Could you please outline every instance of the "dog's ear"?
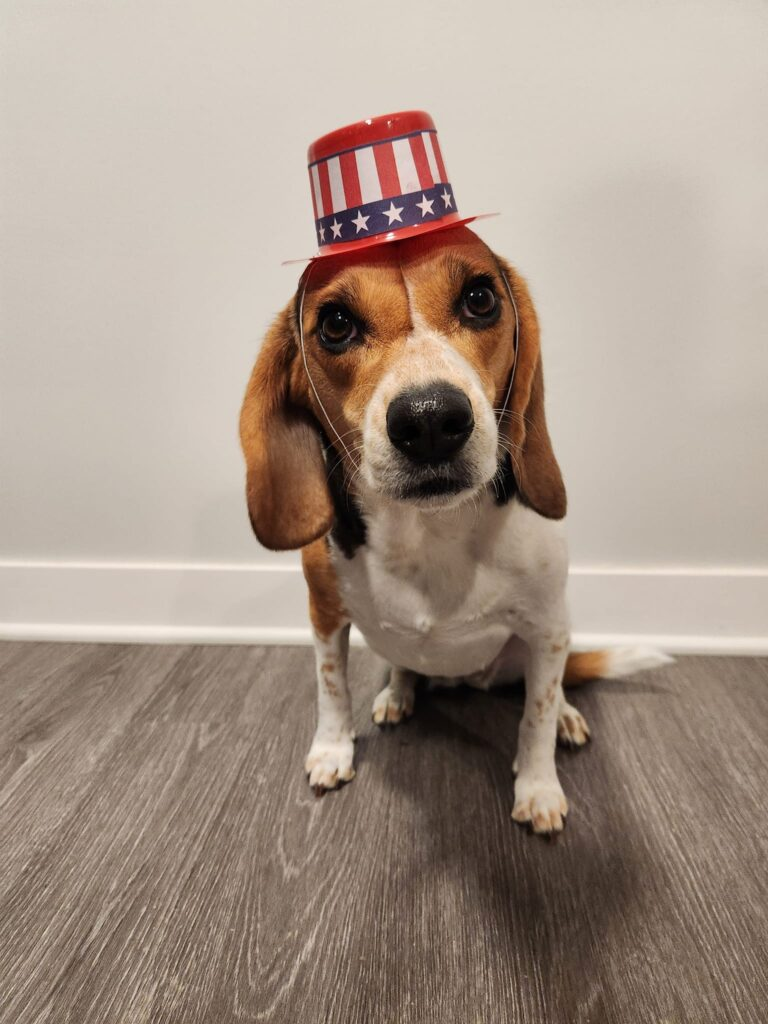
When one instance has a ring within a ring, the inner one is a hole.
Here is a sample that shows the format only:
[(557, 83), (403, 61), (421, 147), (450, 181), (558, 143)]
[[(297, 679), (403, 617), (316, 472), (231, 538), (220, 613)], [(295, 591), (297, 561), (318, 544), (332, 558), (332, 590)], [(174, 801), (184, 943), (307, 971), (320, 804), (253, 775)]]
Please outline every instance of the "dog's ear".
[(240, 436), (247, 469), (246, 493), (250, 520), (257, 538), (265, 547), (275, 550), (297, 549), (306, 545), (329, 531), (333, 521), (333, 508), (328, 488), (319, 427), (302, 392), (303, 379), (298, 337), (293, 308), (290, 304), (277, 318), (268, 332), (249, 381), (240, 417)]
[(506, 275), (514, 296), (519, 319), (518, 332), (518, 349), (513, 389), (499, 429), (512, 452), (511, 465), (521, 500), (542, 516), (552, 519), (562, 519), (566, 512), (566, 494), (560, 470), (553, 451), (545, 420), (543, 374), (540, 350), (538, 319), (525, 281), (504, 260), (498, 259), (499, 265)]

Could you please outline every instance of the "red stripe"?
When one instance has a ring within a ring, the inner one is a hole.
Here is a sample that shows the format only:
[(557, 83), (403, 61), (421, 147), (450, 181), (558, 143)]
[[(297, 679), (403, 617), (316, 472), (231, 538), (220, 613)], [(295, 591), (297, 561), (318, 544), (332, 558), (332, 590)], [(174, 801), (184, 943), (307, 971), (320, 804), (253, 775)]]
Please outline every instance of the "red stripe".
[(424, 141), (422, 135), (416, 135), (409, 139), (411, 149), (419, 179), (420, 187), (424, 190), (431, 188), (434, 183), (432, 177), (426, 152)]
[(448, 180), (439, 144), (436, 133), (432, 133), (431, 137), (440, 176), (440, 183), (447, 183)]
[(383, 199), (401, 195), (401, 190), (393, 148), (389, 141), (373, 147), (374, 155)]
[(309, 168), (310, 188), (315, 221), (318, 219), (318, 213), (315, 195), (315, 190), (313, 177), (311, 168)]
[(329, 177), (327, 162), (323, 161), (317, 165), (324, 215), (327, 216), (334, 212)]
[(362, 199), (356, 160), (355, 152), (348, 152), (340, 155), (339, 160), (347, 208), (362, 205)]

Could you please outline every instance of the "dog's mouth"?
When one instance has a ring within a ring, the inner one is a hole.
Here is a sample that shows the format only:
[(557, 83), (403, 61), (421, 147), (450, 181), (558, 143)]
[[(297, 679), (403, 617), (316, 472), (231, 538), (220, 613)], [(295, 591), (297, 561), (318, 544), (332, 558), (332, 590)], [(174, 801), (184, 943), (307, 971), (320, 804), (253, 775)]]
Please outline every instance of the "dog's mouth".
[(361, 479), (371, 491), (389, 499), (429, 510), (450, 509), (470, 499), (491, 484), (498, 467), (496, 458), (477, 454), (475, 450), (464, 451), (446, 459), (416, 462), (401, 454), (394, 454), (390, 448), (382, 457), (363, 458)]
[(472, 473), (452, 460), (425, 464), (416, 469), (411, 468), (398, 474), (392, 489), (392, 496), (402, 501), (440, 505), (465, 492), (475, 491), (477, 484)]
[(426, 498), (436, 498), (455, 495), (469, 489), (469, 485), (465, 481), (458, 479), (448, 479), (444, 480), (434, 480), (420, 482), (403, 489), (401, 495), (401, 500), (412, 500)]

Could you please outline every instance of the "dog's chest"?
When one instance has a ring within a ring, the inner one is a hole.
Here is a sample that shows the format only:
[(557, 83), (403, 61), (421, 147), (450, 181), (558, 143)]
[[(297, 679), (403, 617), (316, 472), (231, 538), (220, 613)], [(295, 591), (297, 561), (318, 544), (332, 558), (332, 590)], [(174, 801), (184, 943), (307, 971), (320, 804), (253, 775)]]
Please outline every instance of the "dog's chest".
[(550, 542), (534, 520), (544, 521), (519, 505), (500, 509), (485, 503), (440, 518), (382, 512), (367, 517), (368, 541), (350, 560), (337, 553), (335, 563), (346, 610), (373, 650), (393, 664), (426, 674), (455, 677), (472, 674), (487, 667), (507, 641), (530, 616), (540, 598), (541, 586), (531, 586), (534, 575), (548, 572)]

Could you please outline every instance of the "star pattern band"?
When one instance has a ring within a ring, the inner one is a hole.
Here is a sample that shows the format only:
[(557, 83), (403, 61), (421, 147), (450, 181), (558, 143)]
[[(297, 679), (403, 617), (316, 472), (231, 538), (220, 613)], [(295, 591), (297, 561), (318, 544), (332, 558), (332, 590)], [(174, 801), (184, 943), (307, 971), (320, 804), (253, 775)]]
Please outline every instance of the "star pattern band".
[(456, 212), (455, 202), (451, 185), (445, 181), (431, 187), (410, 193), (363, 204), (316, 219), (315, 224), (319, 244), (324, 245), (330, 242), (348, 242), (439, 219)]

